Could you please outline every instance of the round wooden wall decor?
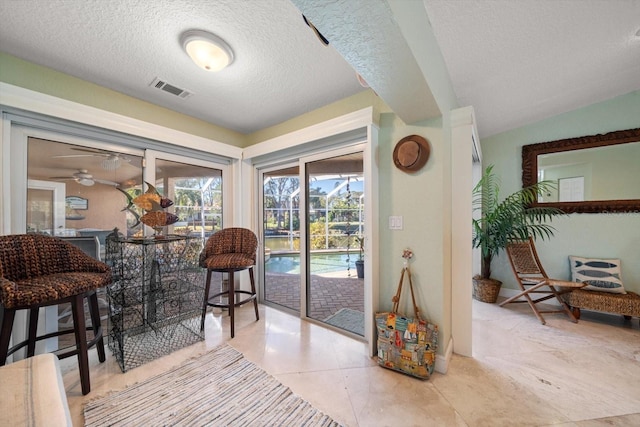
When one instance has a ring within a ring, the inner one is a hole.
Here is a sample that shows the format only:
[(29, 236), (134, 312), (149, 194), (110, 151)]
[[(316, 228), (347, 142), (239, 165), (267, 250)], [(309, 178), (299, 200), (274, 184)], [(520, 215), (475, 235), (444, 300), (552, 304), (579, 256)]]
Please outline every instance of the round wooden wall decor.
[(393, 161), (396, 167), (405, 172), (411, 173), (420, 170), (426, 163), (430, 154), (430, 149), (428, 141), (425, 138), (418, 135), (410, 135), (400, 140), (396, 145), (393, 154)]

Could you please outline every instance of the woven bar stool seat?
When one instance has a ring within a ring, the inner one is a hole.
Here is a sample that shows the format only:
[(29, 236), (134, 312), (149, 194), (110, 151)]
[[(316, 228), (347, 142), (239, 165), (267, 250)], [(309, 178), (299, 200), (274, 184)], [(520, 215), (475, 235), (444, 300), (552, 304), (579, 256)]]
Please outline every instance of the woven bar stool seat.
[[(90, 390), (88, 356), (87, 352), (89, 347), (96, 346), (100, 362), (104, 362), (106, 358), (96, 290), (111, 283), (111, 270), (107, 265), (94, 259), (72, 244), (51, 236), (36, 234), (0, 236), (0, 302), (2, 309), (2, 325), (0, 335), (0, 366), (5, 365), (7, 357), (22, 348), (26, 347), (26, 357), (34, 356), (37, 341), (73, 333), (75, 337), (75, 347), (67, 351), (61, 350), (57, 357), (64, 358), (77, 355), (79, 367), (82, 393), (87, 394)], [(72, 307), (73, 328), (64, 329), (38, 336), (37, 327), (40, 308), (70, 302)], [(16, 310), (29, 310), (28, 339), (9, 347)], [(87, 329), (84, 308), (84, 298), (87, 298), (92, 326)], [(93, 331), (93, 338), (87, 342), (86, 330)]]
[[(253, 301), (256, 318), (259, 321), (259, 314), (253, 270), (256, 261), (257, 237), (251, 230), (236, 227), (221, 230), (209, 237), (199, 259), (200, 266), (207, 269), (204, 301), (202, 311), (201, 330), (204, 330), (206, 311), (208, 306), (228, 309), (230, 318), (230, 332), (232, 339), (235, 335), (234, 308)], [(228, 290), (209, 296), (212, 272), (228, 273)], [(243, 270), (249, 270), (251, 289), (250, 291), (235, 289), (234, 280), (234, 273)], [(227, 296), (226, 303), (221, 297)]]

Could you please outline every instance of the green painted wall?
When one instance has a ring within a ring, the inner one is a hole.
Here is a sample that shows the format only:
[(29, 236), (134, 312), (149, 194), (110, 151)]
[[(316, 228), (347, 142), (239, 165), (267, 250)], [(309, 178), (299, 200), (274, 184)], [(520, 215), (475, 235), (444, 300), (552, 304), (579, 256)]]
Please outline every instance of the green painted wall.
[(372, 106), (374, 110), (374, 121), (377, 121), (380, 113), (390, 111), (389, 108), (370, 88), (359, 93), (333, 103), (296, 117), (281, 123), (255, 132), (246, 136), (245, 147), (271, 139), (307, 127), (368, 107)]
[[(484, 165), (494, 164), (497, 175), (501, 177), (503, 197), (521, 187), (521, 149), (523, 145), (640, 127), (640, 90), (629, 94), (563, 114), (542, 121), (481, 140)], [(622, 277), (627, 289), (640, 293), (640, 260), (637, 255), (640, 244), (640, 212), (631, 213), (573, 214), (552, 221), (557, 231), (552, 240), (536, 242), (539, 255), (548, 274), (559, 279), (568, 279), (570, 275), (568, 255), (591, 257), (621, 258), (622, 262)], [(506, 257), (502, 254), (492, 262), (492, 275), (503, 282), (504, 286), (515, 289), (516, 285)]]
[[(380, 307), (383, 311), (391, 309), (391, 299), (396, 290), (403, 265), (402, 252), (405, 248), (413, 249), (414, 257), (410, 264), (418, 307), (424, 316), (440, 325), (440, 353), (446, 348), (451, 331), (449, 319), (450, 313), (449, 306), (443, 303), (449, 287), (444, 285), (449, 274), (446, 267), (449, 257), (443, 242), (450, 239), (444, 224), (450, 221), (443, 207), (449, 190), (443, 185), (450, 167), (449, 150), (444, 147), (446, 143), (440, 119), (407, 126), (392, 113), (381, 115), (379, 138), (379, 209), (380, 226), (379, 230), (380, 244)], [(397, 169), (393, 163), (392, 154), (396, 143), (404, 137), (413, 134), (421, 135), (429, 141), (431, 150), (430, 157), (424, 168), (412, 175)], [(403, 217), (403, 230), (389, 230), (387, 222), (390, 215)], [(403, 286), (403, 303), (400, 307), (402, 312), (409, 314), (413, 312), (410, 302), (409, 290)]]
[(245, 136), (237, 132), (143, 101), (48, 68), (31, 63), (10, 55), (0, 52), (0, 81), (49, 95), (152, 123), (238, 147), (244, 147), (245, 141)]

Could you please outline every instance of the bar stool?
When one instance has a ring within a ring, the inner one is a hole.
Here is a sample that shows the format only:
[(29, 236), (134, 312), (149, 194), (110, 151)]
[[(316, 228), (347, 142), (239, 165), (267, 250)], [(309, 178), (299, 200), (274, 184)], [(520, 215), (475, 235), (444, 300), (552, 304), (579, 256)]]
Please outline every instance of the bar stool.
[[(256, 235), (249, 229), (235, 227), (221, 230), (209, 237), (199, 259), (200, 266), (207, 269), (207, 273), (201, 323), (201, 331), (204, 330), (206, 311), (208, 306), (229, 309), (231, 338), (235, 335), (234, 325), (234, 308), (253, 301), (257, 322), (259, 318), (259, 314), (253, 270), (256, 260), (256, 253), (258, 244)], [(228, 290), (221, 292), (209, 297), (210, 284), (212, 272), (228, 273)], [(234, 272), (249, 269), (251, 291), (235, 289), (234, 280)], [(227, 295), (227, 303), (223, 302), (220, 297)]]
[[(51, 236), (38, 234), (24, 234), (0, 236), (0, 302), (2, 310), (2, 325), (0, 333), (0, 366), (5, 365), (7, 357), (23, 347), (27, 347), (26, 357), (34, 356), (37, 341), (66, 334), (75, 333), (75, 349), (58, 354), (59, 359), (77, 355), (80, 374), (82, 393), (87, 395), (90, 391), (88, 356), (88, 348), (96, 346), (100, 363), (106, 361), (96, 290), (111, 283), (111, 270), (107, 265), (94, 259), (72, 244)], [(68, 302), (72, 305), (73, 327), (37, 336), (39, 308)], [(29, 310), (28, 339), (9, 347), (16, 310)], [(92, 327), (86, 328), (84, 301), (85, 297), (88, 301)], [(88, 343), (86, 335), (86, 330), (92, 330), (94, 337)]]

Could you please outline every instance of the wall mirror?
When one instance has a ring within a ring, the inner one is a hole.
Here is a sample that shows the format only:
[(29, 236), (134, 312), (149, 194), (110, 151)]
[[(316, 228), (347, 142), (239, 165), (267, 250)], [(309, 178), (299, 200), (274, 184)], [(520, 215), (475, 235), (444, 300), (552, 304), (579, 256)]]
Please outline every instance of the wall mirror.
[(538, 201), (534, 206), (553, 206), (570, 213), (640, 212), (640, 128), (636, 128), (601, 134), (526, 145), (522, 147), (522, 177), (523, 187), (544, 180), (556, 182), (556, 189), (540, 196)]

